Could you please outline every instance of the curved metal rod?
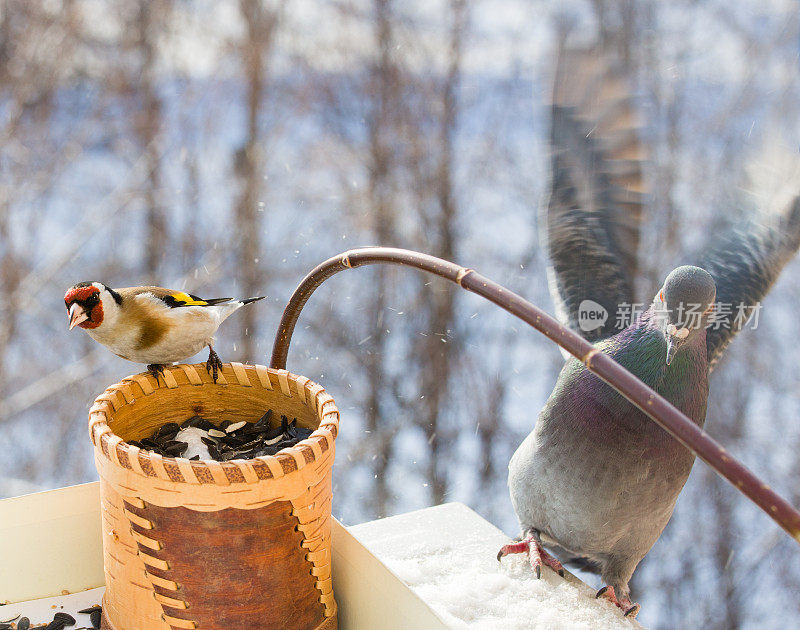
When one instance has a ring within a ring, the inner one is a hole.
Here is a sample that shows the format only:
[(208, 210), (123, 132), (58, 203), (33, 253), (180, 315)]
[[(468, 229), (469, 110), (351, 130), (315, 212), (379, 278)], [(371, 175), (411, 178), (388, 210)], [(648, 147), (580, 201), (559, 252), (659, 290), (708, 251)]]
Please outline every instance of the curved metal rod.
[(430, 272), (454, 282), (465, 289), (482, 296), (528, 323), (584, 363), (587, 368), (624, 396), (763, 510), (796, 540), (800, 543), (800, 512), (776, 493), (684, 414), (607, 355), (597, 350), (587, 341), (523, 298), (472, 270), (432, 256), (408, 250), (379, 247), (369, 247), (347, 251), (320, 264), (307, 275), (293, 293), (281, 320), (274, 344), (271, 365), (277, 369), (285, 369), (290, 339), (301, 311), (315, 289), (331, 276), (343, 270), (371, 264), (398, 264)]

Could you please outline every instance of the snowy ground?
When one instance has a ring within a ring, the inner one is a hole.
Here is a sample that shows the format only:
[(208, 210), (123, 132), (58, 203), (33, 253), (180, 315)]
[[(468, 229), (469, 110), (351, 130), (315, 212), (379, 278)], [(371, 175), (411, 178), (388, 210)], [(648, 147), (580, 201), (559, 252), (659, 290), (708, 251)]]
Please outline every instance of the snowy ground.
[(505, 534), (462, 504), (450, 503), (439, 506), (350, 527), (349, 531), (433, 608), (449, 626), (455, 629), (490, 630), (571, 629), (626, 628), (630, 630), (641, 627), (637, 622), (625, 618), (611, 603), (596, 600), (592, 589), (573, 576), (563, 578), (545, 568), (540, 581), (535, 578), (526, 559), (521, 556), (503, 558), (502, 565), (495, 560), (498, 549), (510, 540)]

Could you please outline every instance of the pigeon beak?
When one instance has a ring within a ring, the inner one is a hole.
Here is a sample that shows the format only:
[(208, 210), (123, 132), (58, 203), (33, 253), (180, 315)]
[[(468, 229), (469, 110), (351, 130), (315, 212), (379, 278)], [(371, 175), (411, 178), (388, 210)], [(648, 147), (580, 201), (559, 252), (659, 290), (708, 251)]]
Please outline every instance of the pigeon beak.
[(76, 326), (85, 321), (89, 319), (89, 318), (82, 306), (77, 303), (73, 303), (70, 308), (69, 313), (70, 320), (69, 321), (69, 330), (72, 330)]
[(667, 346), (666, 364), (670, 365), (676, 353), (680, 346), (680, 341), (668, 333), (666, 336)]

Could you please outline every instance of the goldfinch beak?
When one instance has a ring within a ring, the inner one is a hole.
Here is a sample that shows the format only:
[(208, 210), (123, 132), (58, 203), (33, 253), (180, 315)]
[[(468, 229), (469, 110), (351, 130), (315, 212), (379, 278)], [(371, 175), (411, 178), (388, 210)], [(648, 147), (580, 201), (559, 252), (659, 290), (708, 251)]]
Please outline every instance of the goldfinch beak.
[(77, 303), (73, 303), (70, 308), (69, 313), (69, 330), (71, 330), (76, 326), (81, 323), (89, 319), (89, 318), (82, 306)]

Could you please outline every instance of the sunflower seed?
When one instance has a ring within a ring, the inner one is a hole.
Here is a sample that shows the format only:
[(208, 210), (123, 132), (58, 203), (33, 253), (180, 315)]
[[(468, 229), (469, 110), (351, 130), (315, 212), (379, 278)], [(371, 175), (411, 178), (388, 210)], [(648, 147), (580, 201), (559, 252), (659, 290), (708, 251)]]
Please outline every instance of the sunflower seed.
[(259, 430), (269, 428), (272, 414), (272, 410), (270, 409), (254, 424), (254, 428), (258, 428)]
[(277, 427), (267, 431), (265, 434), (265, 439), (273, 439), (276, 437), (283, 436), (284, 432), (281, 427)]
[(249, 436), (238, 436), (230, 435), (220, 441), (229, 447), (234, 448), (239, 448), (245, 444), (250, 439)]
[(78, 611), (79, 614), (90, 614), (96, 610), (101, 612), (102, 608), (99, 604), (96, 604), (92, 606)]
[(229, 426), (225, 427), (225, 432), (229, 434), (243, 427), (248, 424), (246, 421), (241, 421), (229, 425)]
[(90, 612), (90, 619), (92, 626), (94, 630), (100, 630), (101, 624), (101, 617), (102, 613), (100, 609)]
[(170, 456), (174, 456), (182, 454), (188, 447), (188, 443), (179, 441), (171, 441), (162, 447), (163, 452)]
[(30, 627), (30, 620), (26, 617), (21, 617), (17, 623), (17, 630), (28, 630)]
[(193, 416), (185, 421), (179, 426), (182, 428), (197, 427), (199, 423), (204, 419), (199, 416)]
[(182, 428), (176, 423), (172, 422), (168, 422), (161, 427), (160, 428), (155, 435), (156, 439), (167, 436), (171, 434), (176, 434)]
[(67, 613), (61, 612), (57, 612), (54, 617), (54, 621), (63, 621), (65, 625), (75, 625), (76, 621), (74, 617)]
[(208, 432), (209, 436), (214, 437), (225, 437), (226, 433), (217, 429), (212, 428), (208, 430)]

